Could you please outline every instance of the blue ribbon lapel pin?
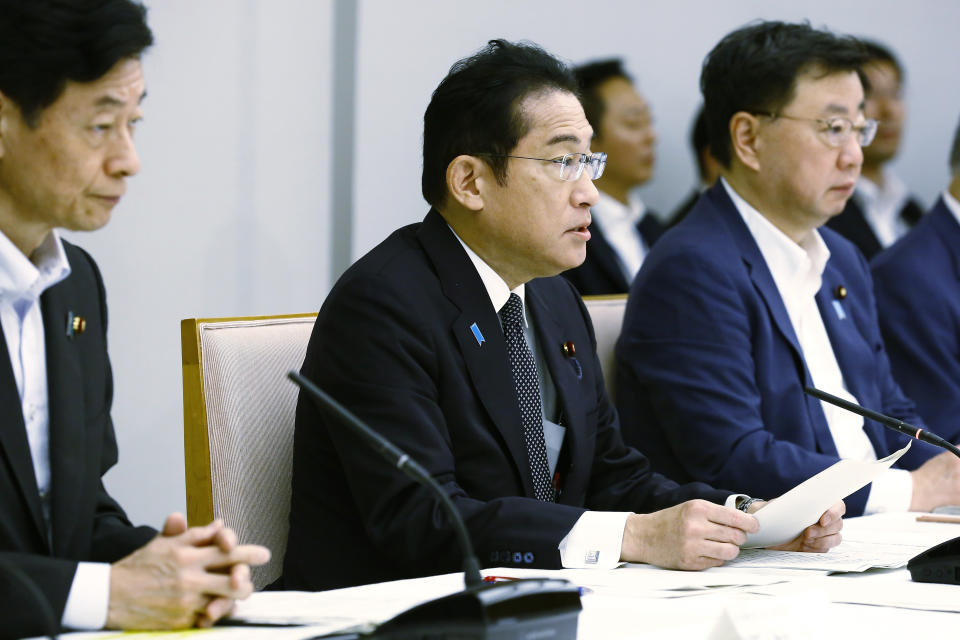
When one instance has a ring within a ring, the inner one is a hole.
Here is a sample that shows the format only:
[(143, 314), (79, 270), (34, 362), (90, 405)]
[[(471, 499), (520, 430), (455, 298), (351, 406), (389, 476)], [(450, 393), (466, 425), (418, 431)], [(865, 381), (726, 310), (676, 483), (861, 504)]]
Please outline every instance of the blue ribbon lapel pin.
[(479, 346), (483, 346), (481, 345), (486, 341), (478, 326), (476, 322), (473, 322), (469, 328), (472, 332)]

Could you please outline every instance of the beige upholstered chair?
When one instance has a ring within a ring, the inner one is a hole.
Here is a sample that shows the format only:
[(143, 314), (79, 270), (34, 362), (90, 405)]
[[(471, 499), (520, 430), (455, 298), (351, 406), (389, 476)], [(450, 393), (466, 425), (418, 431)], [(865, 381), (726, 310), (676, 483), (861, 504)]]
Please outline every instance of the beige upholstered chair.
[(585, 296), (583, 300), (590, 314), (597, 340), (597, 351), (609, 397), (614, 398), (615, 374), (615, 364), (614, 349), (621, 330), (627, 299), (627, 294), (617, 295)]
[(237, 532), (240, 542), (264, 544), (273, 552), (268, 565), (251, 569), (254, 586), (259, 589), (280, 577), (287, 536), (290, 501), (294, 418), (298, 389), (285, 375), (290, 369), (300, 370), (316, 314), (183, 320), (181, 324), (185, 424), (185, 462), (188, 523), (192, 526), (205, 524), (219, 517)]

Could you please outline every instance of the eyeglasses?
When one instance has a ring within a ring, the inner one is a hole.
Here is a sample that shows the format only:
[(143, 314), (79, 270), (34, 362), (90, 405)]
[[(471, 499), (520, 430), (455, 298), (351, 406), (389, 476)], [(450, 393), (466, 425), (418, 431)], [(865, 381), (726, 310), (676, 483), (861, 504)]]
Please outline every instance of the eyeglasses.
[(849, 140), (851, 135), (855, 135), (858, 143), (861, 147), (868, 147), (874, 139), (878, 128), (878, 122), (873, 119), (866, 119), (862, 125), (855, 125), (850, 119), (843, 117), (835, 117), (827, 119), (805, 118), (796, 117), (783, 114), (776, 114), (765, 112), (753, 112), (757, 115), (769, 117), (773, 119), (781, 118), (793, 120), (814, 122), (823, 126), (819, 131), (822, 139), (827, 145), (838, 148), (844, 146)]
[(605, 169), (607, 154), (602, 152), (592, 154), (578, 153), (569, 153), (557, 158), (550, 159), (504, 154), (490, 154), (486, 153), (476, 154), (481, 156), (536, 160), (553, 163), (559, 165), (559, 171), (561, 179), (567, 181), (574, 181), (579, 179), (583, 173), (585, 167), (589, 167), (591, 180), (595, 180), (601, 177)]

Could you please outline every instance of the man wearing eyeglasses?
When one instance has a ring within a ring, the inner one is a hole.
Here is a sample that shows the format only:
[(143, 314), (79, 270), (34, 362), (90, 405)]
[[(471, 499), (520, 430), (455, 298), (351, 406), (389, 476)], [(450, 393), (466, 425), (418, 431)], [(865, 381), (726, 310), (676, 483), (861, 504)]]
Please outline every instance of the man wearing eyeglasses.
[[(853, 191), (863, 160), (863, 150), (876, 133), (876, 122), (864, 118), (863, 50), (857, 41), (799, 24), (765, 22), (738, 29), (724, 38), (707, 57), (701, 78), (711, 150), (722, 165), (722, 180), (703, 195), (688, 216), (653, 249), (632, 288), (617, 353), (617, 397), (627, 443), (642, 445), (657, 470), (681, 481), (698, 480), (769, 499), (844, 458), (871, 460), (884, 457), (906, 444), (906, 437), (805, 395), (804, 386), (812, 386), (917, 425), (923, 423), (894, 380), (878, 327), (870, 276), (865, 260), (850, 242), (821, 225), (841, 211)], [(917, 441), (894, 468), (846, 499), (848, 513), (859, 514), (891, 510), (927, 510), (939, 505), (960, 503), (960, 462)]]
[[(422, 190), (432, 208), (422, 222), (400, 229), (352, 266), (334, 287), (320, 310), (302, 372), (425, 467), (443, 488), (463, 516), (482, 565), (533, 568), (614, 567), (621, 559), (693, 570), (713, 566), (733, 558), (757, 521), (733, 507), (741, 497), (697, 483), (680, 485), (651, 472), (644, 456), (623, 444), (615, 411), (606, 397), (589, 318), (572, 284), (556, 275), (583, 261), (596, 189), (592, 183), (604, 170), (604, 156), (590, 153), (593, 132), (575, 95), (576, 85), (567, 67), (537, 46), (496, 41), (455, 65), (434, 93), (424, 118)], [(462, 567), (462, 552), (437, 499), (382, 459), (340, 424), (319, 413), (303, 394), (297, 407), (290, 528), (283, 575), (286, 589), (322, 589), (456, 571)], [(787, 546), (791, 549), (826, 550), (839, 542), (841, 503)], [(742, 498), (743, 512), (761, 506)]]

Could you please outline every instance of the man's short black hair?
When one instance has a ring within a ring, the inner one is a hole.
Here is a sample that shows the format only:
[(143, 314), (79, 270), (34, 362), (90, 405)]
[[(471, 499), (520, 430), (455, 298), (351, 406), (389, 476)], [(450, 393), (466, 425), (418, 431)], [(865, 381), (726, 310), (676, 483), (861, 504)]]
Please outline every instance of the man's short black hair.
[(860, 41), (864, 49), (865, 55), (864, 64), (877, 63), (888, 63), (895, 69), (899, 84), (902, 85), (905, 79), (905, 72), (899, 60), (890, 48), (879, 42), (873, 40), (861, 38)]
[(153, 43), (152, 33), (146, 23), (146, 8), (134, 0), (0, 0), (0, 90), (18, 106), (29, 126), (35, 125), (41, 111), (59, 98), (68, 81), (83, 83), (95, 81), (103, 76), (121, 59), (137, 57)]
[(422, 194), (433, 207), (442, 207), (447, 195), (446, 172), (449, 163), (460, 154), (478, 155), (490, 165), (499, 184), (505, 184), (507, 159), (500, 156), (510, 153), (529, 130), (531, 124), (519, 108), (522, 102), (532, 94), (557, 90), (577, 95), (577, 85), (568, 65), (533, 43), (524, 42), (514, 43), (499, 39), (492, 40), (478, 52), (455, 63), (434, 92), (424, 116)]
[(690, 136), (690, 142), (696, 161), (701, 179), (705, 179), (706, 175), (706, 167), (704, 166), (703, 151), (709, 148), (709, 140), (704, 107), (702, 105), (698, 108)]
[(960, 125), (959, 123), (954, 138), (950, 158), (950, 166), (951, 172), (955, 175), (960, 175)]
[(599, 94), (599, 87), (608, 80), (620, 78), (632, 83), (634, 79), (625, 71), (622, 59), (615, 58), (595, 61), (574, 68), (573, 71), (578, 83), (583, 108), (587, 119), (597, 136), (600, 129), (600, 125), (605, 109), (605, 104)]
[(866, 59), (863, 47), (859, 40), (848, 36), (839, 36), (826, 31), (814, 29), (807, 23), (793, 24), (776, 21), (765, 21), (745, 26), (730, 33), (717, 44), (705, 59), (700, 81), (712, 155), (727, 168), (732, 160), (732, 147), (729, 132), (729, 123), (733, 115), (739, 111), (777, 113), (793, 100), (796, 80), (801, 74), (813, 71), (827, 75), (839, 72), (856, 71), (864, 83), (861, 67)]

